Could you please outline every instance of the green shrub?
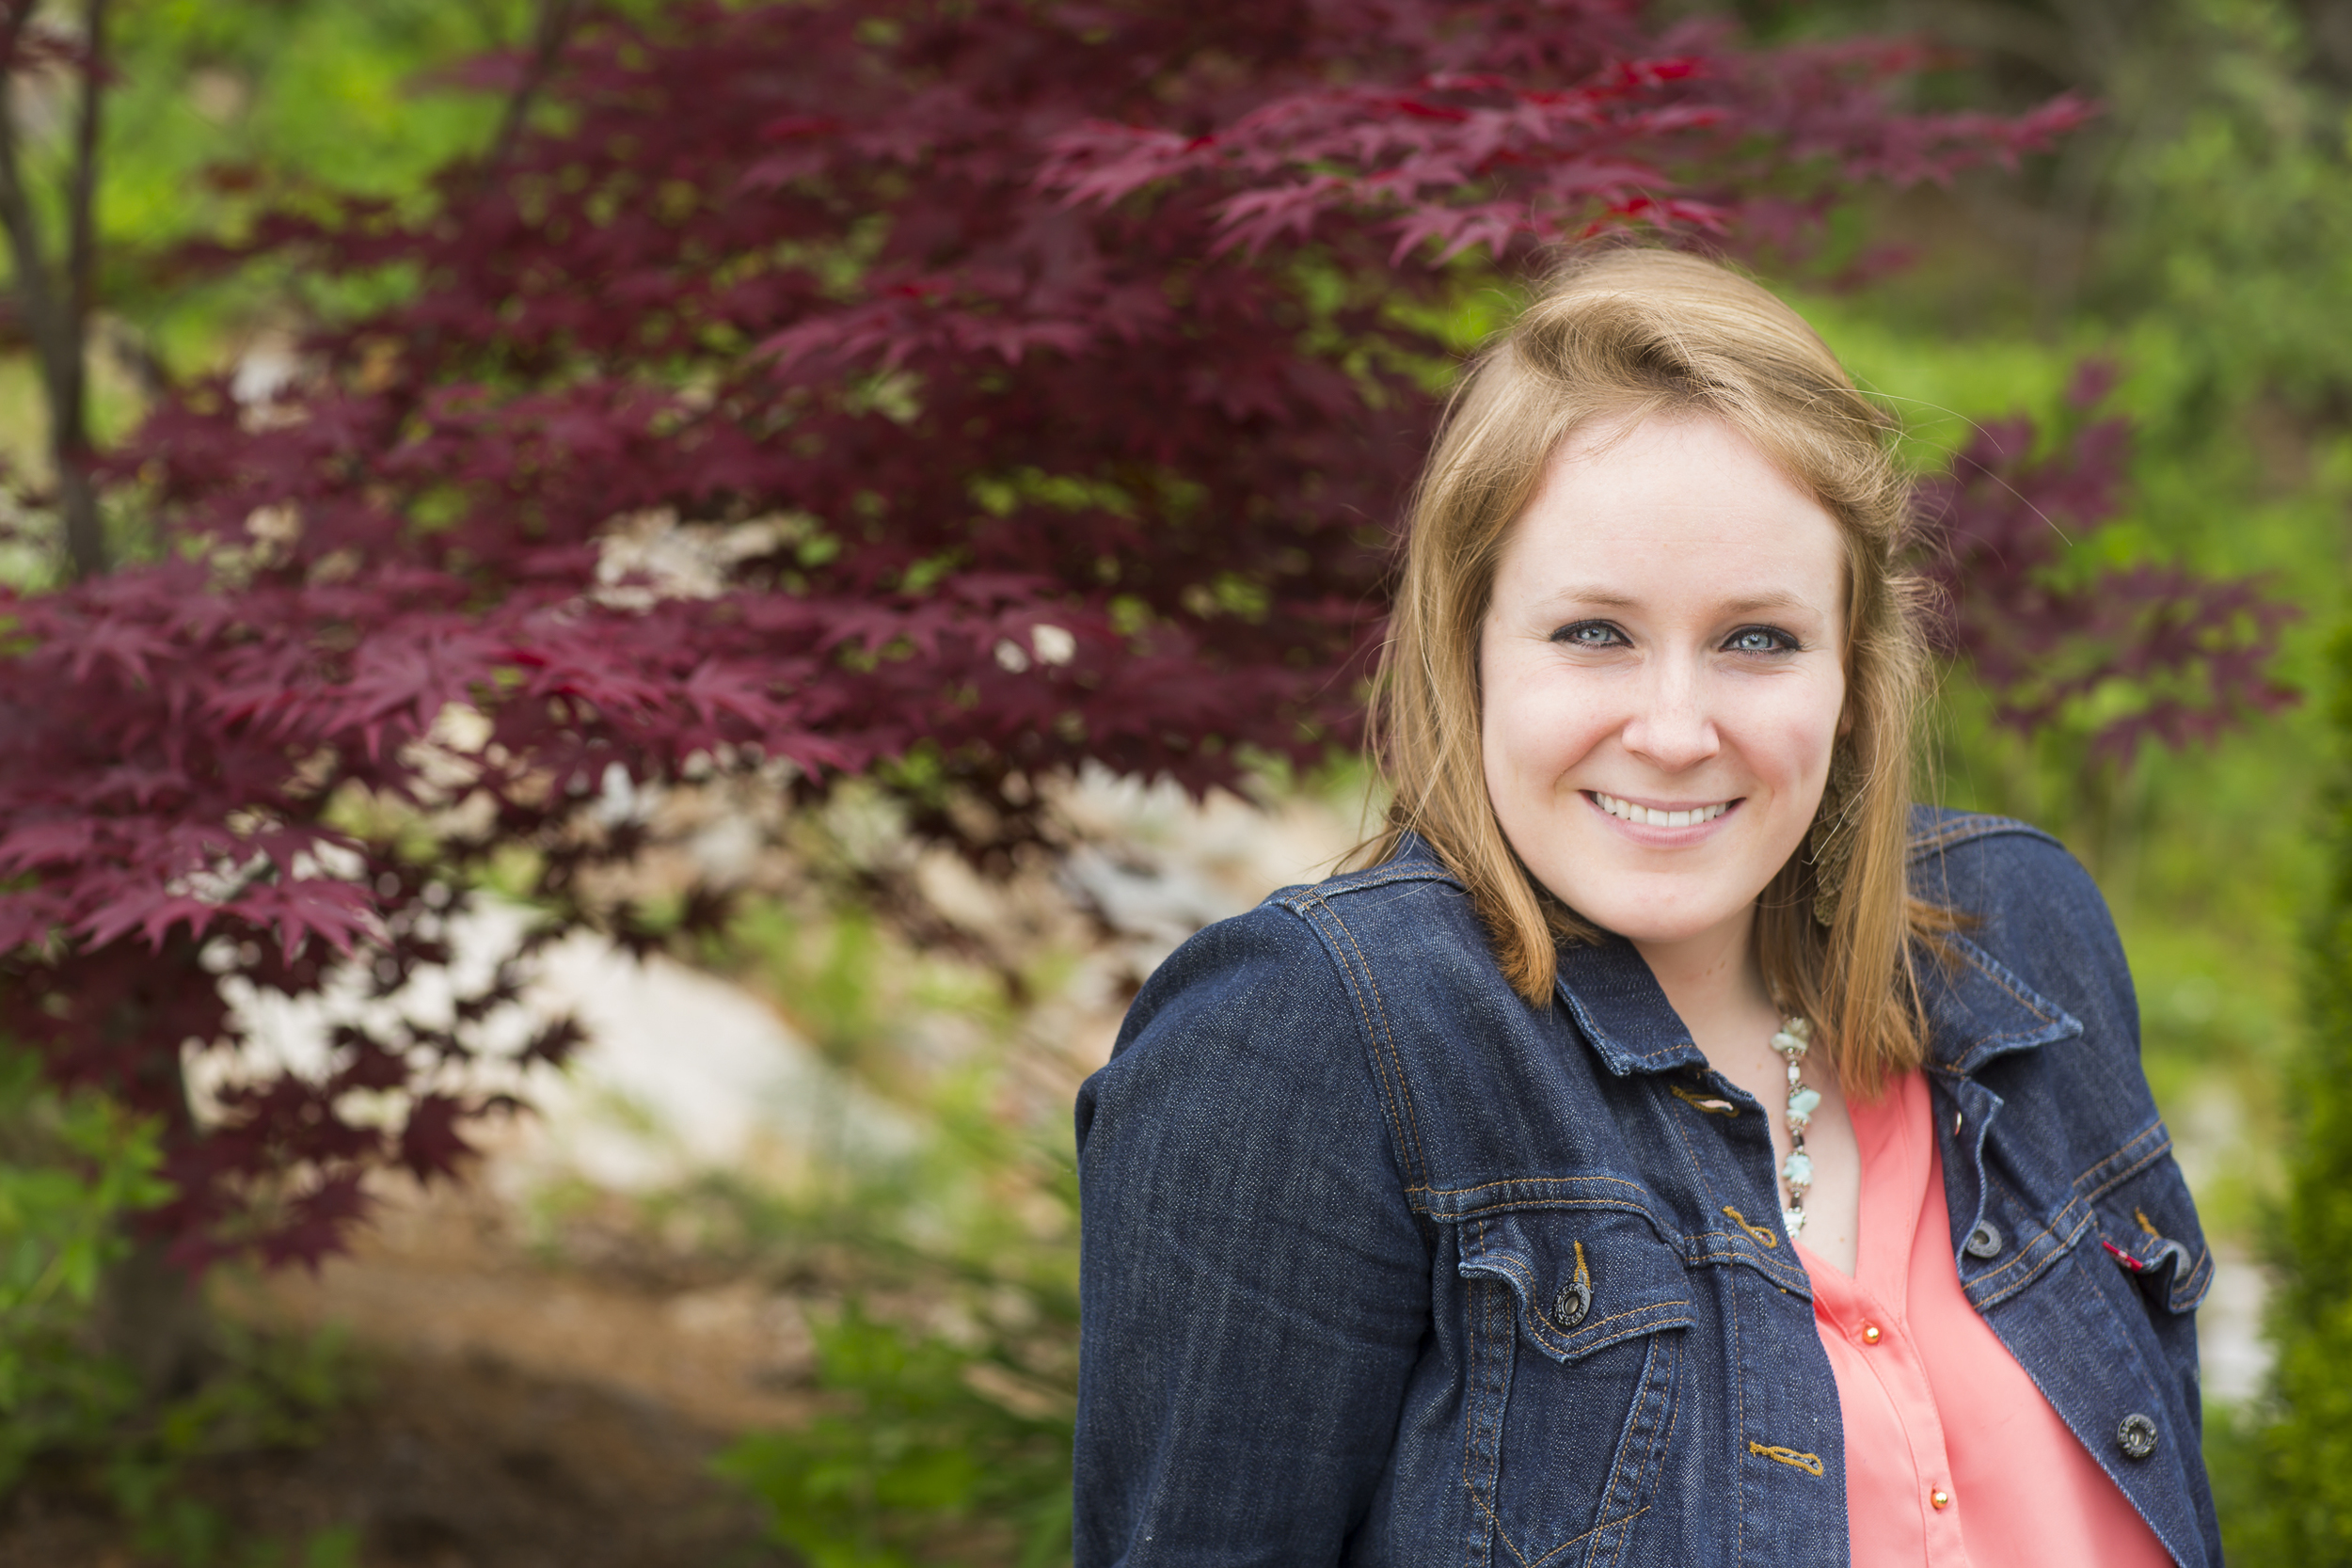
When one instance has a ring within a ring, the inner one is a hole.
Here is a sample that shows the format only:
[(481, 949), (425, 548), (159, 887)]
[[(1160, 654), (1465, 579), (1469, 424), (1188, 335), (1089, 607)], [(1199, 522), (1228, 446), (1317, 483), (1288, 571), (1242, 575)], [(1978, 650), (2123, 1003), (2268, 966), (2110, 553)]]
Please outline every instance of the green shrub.
[[(835, 1406), (804, 1427), (757, 1433), (738, 1442), (720, 1459), (721, 1473), (747, 1486), (768, 1510), (771, 1534), (816, 1568), (909, 1568), (912, 1564), (961, 1561), (1012, 1562), (1031, 1568), (1070, 1560), (1072, 1439), (1071, 1416), (1052, 1399), (1023, 1400), (1022, 1370), (990, 1348), (969, 1348), (870, 1317), (852, 1303), (834, 1323), (817, 1327), (818, 1382)], [(1007, 1388), (1027, 1410), (1009, 1408)]]
[(283, 1340), (216, 1323), (205, 1375), (192, 1387), (161, 1402), (151, 1402), (133, 1370), (100, 1343), (97, 1320), (105, 1270), (128, 1251), (124, 1219), (165, 1197), (155, 1128), (96, 1093), (61, 1094), (45, 1083), (30, 1055), (0, 1048), (0, 1497), (40, 1467), (41, 1479), (88, 1492), (109, 1504), (142, 1557), (194, 1567), (343, 1568), (357, 1560), (358, 1534), (347, 1528), (323, 1530), (299, 1544), (240, 1538), (226, 1516), (193, 1495), (186, 1483), (191, 1464), (225, 1454), (308, 1446), (351, 1388), (351, 1359), (332, 1338)]
[(2296, 1136), (2273, 1247), (2280, 1284), (2270, 1306), (2270, 1331), (2277, 1352), (2267, 1421), (2243, 1437), (2260, 1450), (2244, 1478), (2230, 1474), (2238, 1508), (2224, 1523), (2235, 1561), (2312, 1568), (2352, 1563), (2352, 629), (2332, 646), (2332, 728), (2340, 742), (2336, 778), (2325, 803), (2326, 893), (2307, 947), (2310, 1037), (2293, 1097)]
[(108, 1430), (136, 1404), (139, 1390), (127, 1370), (90, 1350), (89, 1323), (104, 1270), (123, 1250), (120, 1217), (163, 1198), (155, 1130), (96, 1095), (60, 1096), (44, 1084), (31, 1056), (11, 1051), (0, 1053), (0, 1494), (14, 1486), (34, 1456)]

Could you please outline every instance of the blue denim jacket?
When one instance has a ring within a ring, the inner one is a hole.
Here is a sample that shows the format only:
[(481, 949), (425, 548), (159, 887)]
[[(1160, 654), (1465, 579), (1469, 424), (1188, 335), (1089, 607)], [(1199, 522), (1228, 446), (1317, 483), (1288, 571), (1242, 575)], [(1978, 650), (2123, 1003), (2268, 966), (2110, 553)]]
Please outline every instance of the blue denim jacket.
[[(1084, 1308), (1076, 1470), (1076, 1564), (1549, 1566), (1846, 1565), (1849, 1560), (1839, 1399), (1813, 1319), (1807, 1275), (1783, 1236), (1766, 1115), (1708, 1065), (1628, 943), (1565, 949), (1555, 1006), (1532, 1008), (1503, 982), (1465, 892), (1421, 847), (1374, 869), (1278, 893), (1251, 913), (1202, 930), (1155, 973), (1078, 1102)], [(2094, 884), (2055, 840), (2007, 819), (1921, 811), (1915, 821), (1914, 888), (1974, 917), (1948, 963), (1921, 963), (1931, 1024), (1928, 1065), (1957, 1267), (1968, 1297), (2184, 1568), (2219, 1564), (2218, 1534), (2203, 1466), (2193, 1314), (2213, 1266), (2137, 1059), (2137, 1012), (2123, 956)], [(1818, 1472), (1762, 1451), (1819, 1456)]]

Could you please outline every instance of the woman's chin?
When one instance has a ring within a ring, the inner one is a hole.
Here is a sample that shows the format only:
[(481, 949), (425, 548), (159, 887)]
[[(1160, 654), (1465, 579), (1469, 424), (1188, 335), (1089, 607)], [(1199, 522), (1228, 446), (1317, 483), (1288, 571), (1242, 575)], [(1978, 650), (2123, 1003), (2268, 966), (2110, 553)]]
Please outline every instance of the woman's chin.
[(1742, 935), (1753, 907), (1752, 899), (1722, 907), (1662, 908), (1655, 901), (1618, 899), (1581, 902), (1570, 899), (1568, 903), (1593, 924), (1643, 948), (1672, 947), (1714, 937)]

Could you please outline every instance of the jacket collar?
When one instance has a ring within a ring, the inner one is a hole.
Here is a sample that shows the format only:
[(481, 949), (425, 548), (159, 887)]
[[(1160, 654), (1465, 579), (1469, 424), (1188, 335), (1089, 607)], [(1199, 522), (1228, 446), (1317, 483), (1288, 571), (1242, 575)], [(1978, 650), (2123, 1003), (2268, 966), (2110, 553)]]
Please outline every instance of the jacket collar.
[[(1997, 1057), (2082, 1034), (2081, 1022), (2037, 992), (1979, 946), (1959, 936), (1946, 936), (1944, 958), (1922, 957), (1916, 969), (1929, 1025), (1927, 1065), (1949, 1076), (1971, 1076)], [(1612, 1074), (1651, 1073), (1707, 1063), (1637, 951), (1623, 938), (1608, 936), (1598, 942), (1568, 944), (1560, 950), (1554, 993)], [(1455, 882), (1437, 855), (1419, 838), (1407, 836), (1390, 866), (1410, 860), (1418, 870)]]
[(1644, 960), (1629, 942), (1613, 935), (1597, 944), (1576, 943), (1560, 949), (1555, 992), (1603, 1063), (1617, 1076), (1706, 1064), (1704, 1054), (1693, 1042)]
[(2083, 1034), (2081, 1022), (2036, 991), (1980, 947), (1962, 937), (1945, 936), (1943, 956), (1921, 956), (1915, 968), (1929, 1022), (1927, 1062), (1932, 1069), (1953, 1076), (1972, 1076), (1995, 1058)]

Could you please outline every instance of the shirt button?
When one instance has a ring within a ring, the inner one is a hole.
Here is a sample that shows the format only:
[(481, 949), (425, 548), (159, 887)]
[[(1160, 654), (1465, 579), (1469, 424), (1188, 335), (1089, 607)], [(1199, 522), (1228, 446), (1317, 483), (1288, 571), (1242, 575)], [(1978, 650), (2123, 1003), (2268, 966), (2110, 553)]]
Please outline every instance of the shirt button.
[(2117, 1440), (2125, 1457), (2136, 1461), (2145, 1460), (2155, 1451), (2158, 1442), (2158, 1429), (2152, 1417), (2139, 1413), (2126, 1415), (2118, 1427)]
[(1876, 1324), (1865, 1324), (1862, 1333), (1864, 1343), (1873, 1345), (1879, 1343), (1882, 1338), (1882, 1332)]
[(1939, 1488), (1931, 1491), (1930, 1495), (1930, 1500), (1933, 1509), (1941, 1511), (1947, 1508), (1951, 1500), (1950, 1493)]
[(1989, 1220), (1979, 1224), (1972, 1231), (1963, 1245), (1963, 1250), (1968, 1256), (1981, 1259), (1989, 1259), (1998, 1255), (2004, 1246), (2004, 1238), (1999, 1228)]

